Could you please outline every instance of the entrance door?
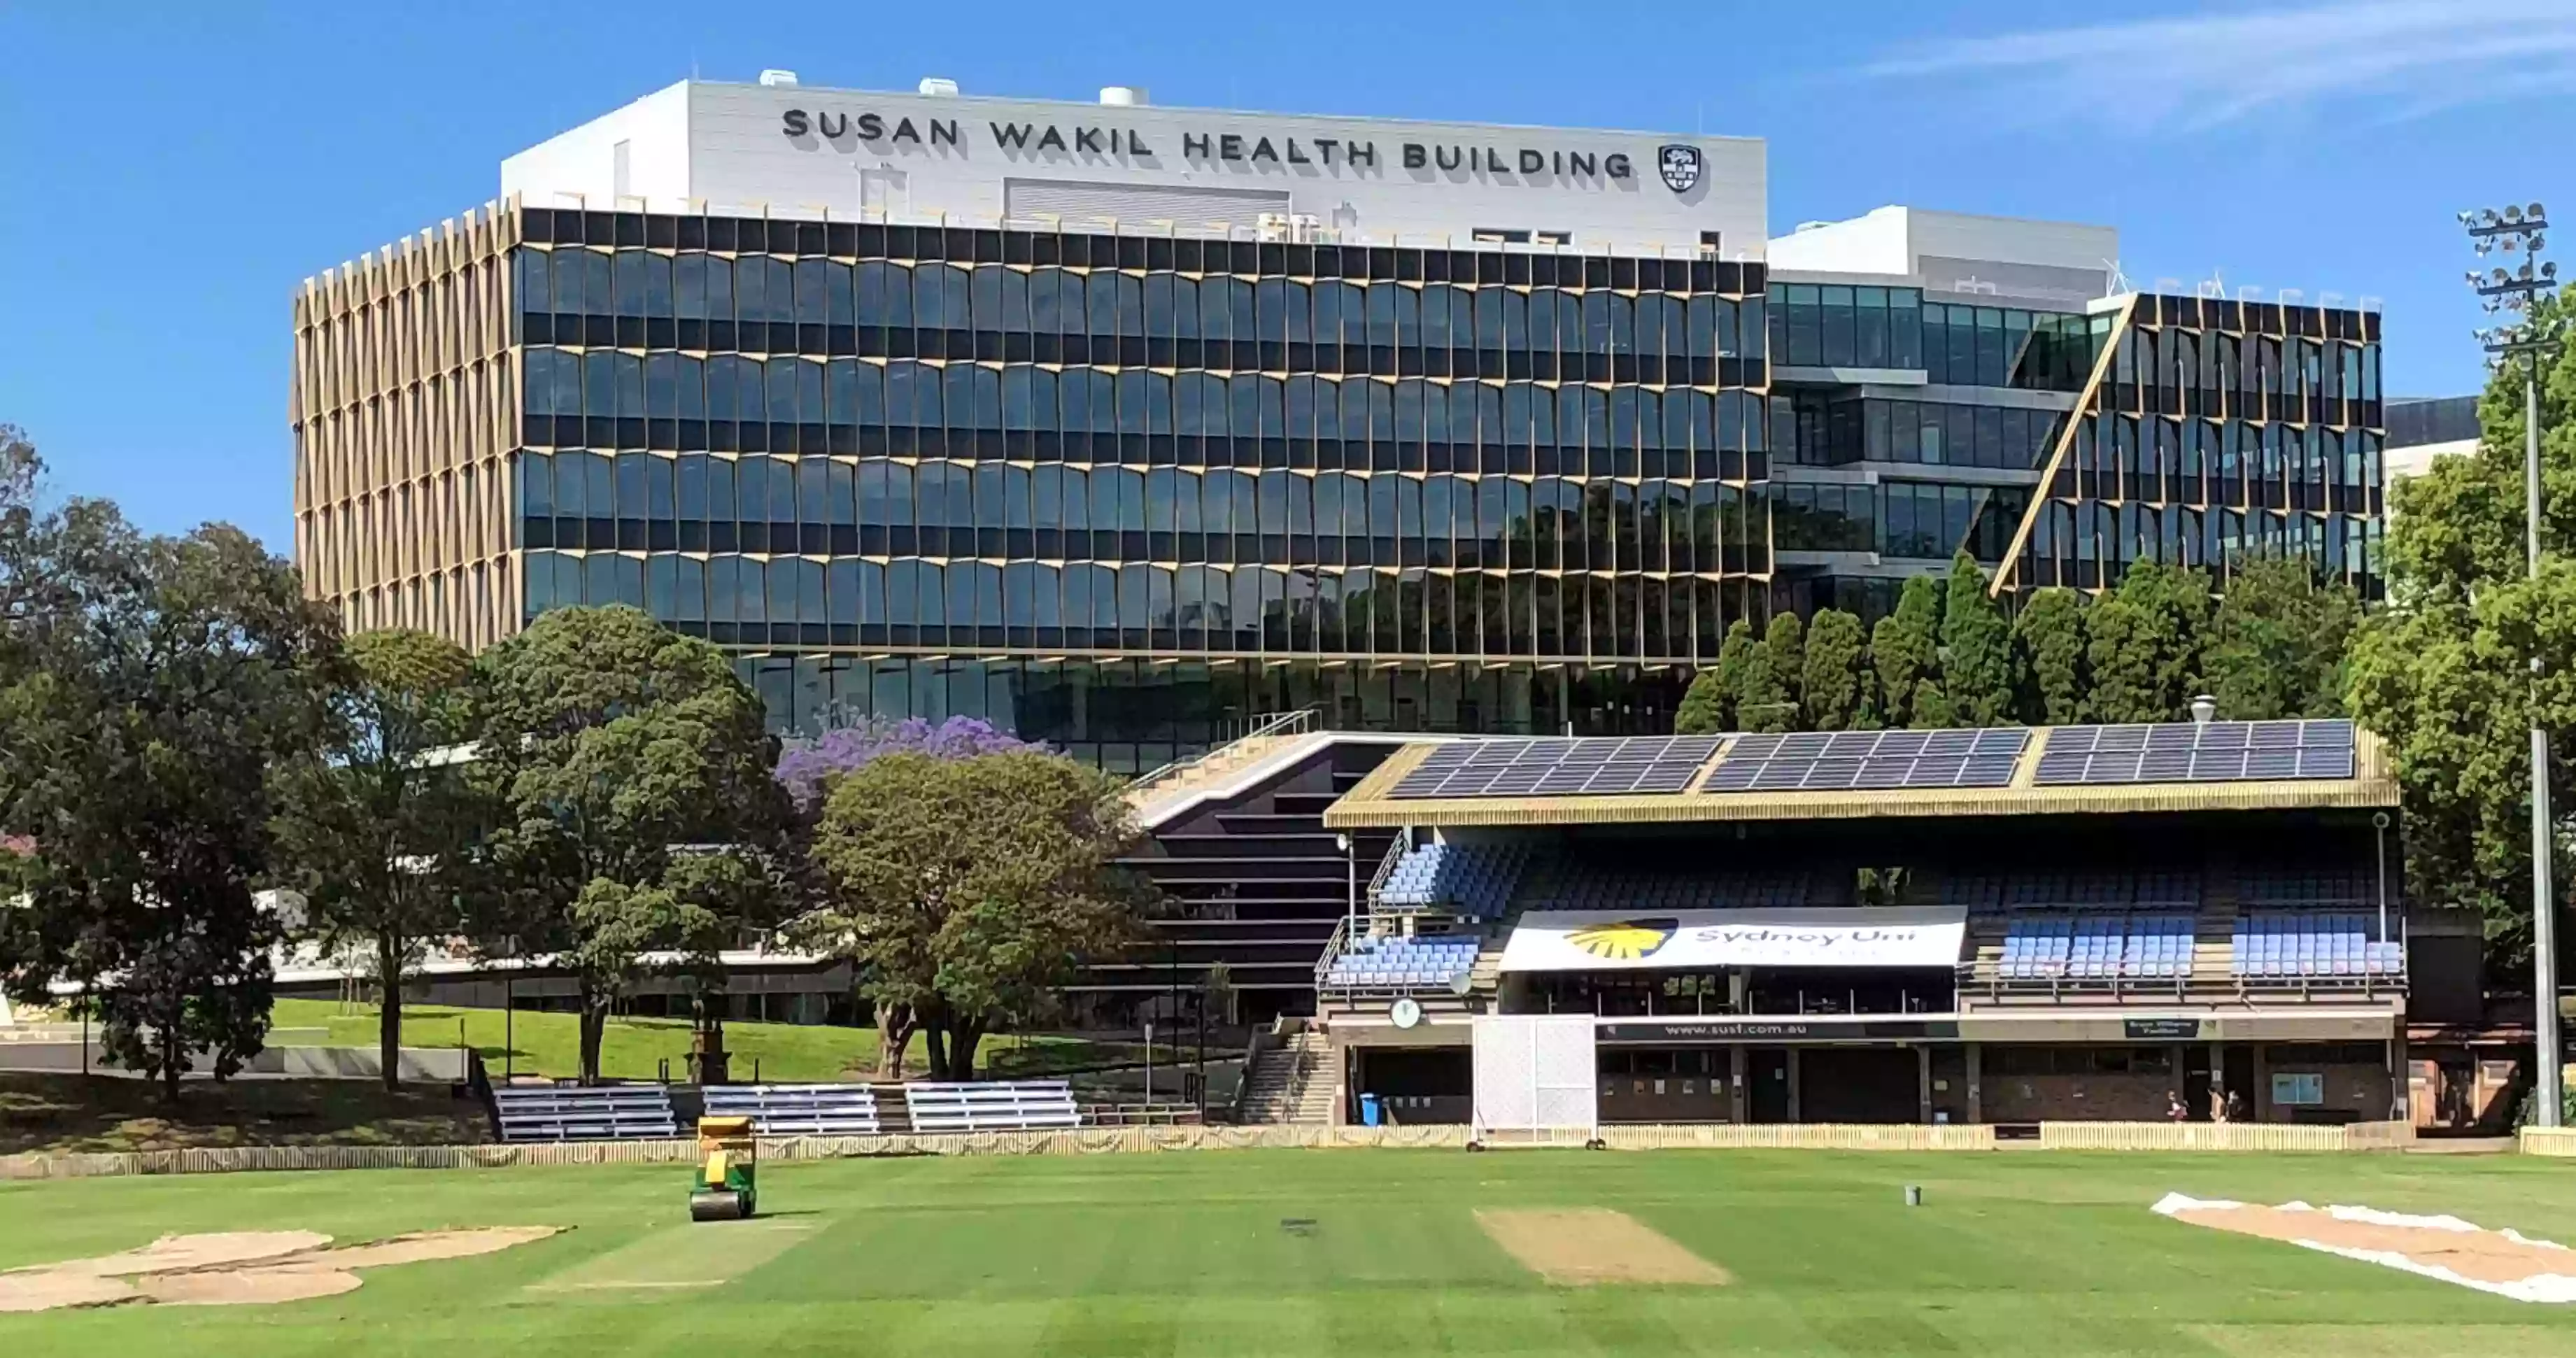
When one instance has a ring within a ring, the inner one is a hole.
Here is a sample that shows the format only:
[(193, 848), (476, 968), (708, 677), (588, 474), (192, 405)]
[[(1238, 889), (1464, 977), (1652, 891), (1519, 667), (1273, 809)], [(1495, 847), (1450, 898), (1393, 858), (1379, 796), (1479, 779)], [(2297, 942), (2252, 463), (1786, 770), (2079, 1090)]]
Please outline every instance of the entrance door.
[(2235, 1115), (2239, 1120), (2250, 1121), (2257, 1120), (2257, 1109), (2263, 1104), (2255, 1087), (2253, 1053), (2251, 1047), (2240, 1044), (2224, 1048), (2224, 1067), (2222, 1085), (2236, 1111)]
[(2183, 1099), (2193, 1121), (2210, 1121), (2212, 1077), (2210, 1050), (2206, 1046), (2194, 1045), (2185, 1049), (2183, 1073)]
[(1780, 1048), (1755, 1048), (1748, 1053), (1747, 1078), (1750, 1083), (1750, 1121), (1759, 1124), (1778, 1124), (1790, 1121), (1788, 1051)]

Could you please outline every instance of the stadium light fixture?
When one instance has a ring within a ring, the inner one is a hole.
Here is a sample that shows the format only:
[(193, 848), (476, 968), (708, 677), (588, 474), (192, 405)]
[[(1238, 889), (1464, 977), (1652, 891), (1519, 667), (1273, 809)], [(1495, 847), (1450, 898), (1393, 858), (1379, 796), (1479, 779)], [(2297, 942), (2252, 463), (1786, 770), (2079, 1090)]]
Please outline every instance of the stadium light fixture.
[[(2527, 568), (2537, 580), (2542, 552), (2539, 385), (2541, 360), (2563, 343), (2557, 318), (2537, 315), (2557, 283), (2555, 263), (2540, 260), (2548, 225), (2543, 203), (2464, 211), (2459, 217), (2477, 255), (2521, 255), (2519, 268), (2496, 267), (2467, 275), (2469, 284), (2498, 323), (2475, 332), (2492, 365), (2499, 368), (2520, 358), (2526, 366), (2525, 468)], [(2548, 741), (2535, 704), (2530, 740), (2532, 768), (2531, 829), (2536, 1077), (2534, 1120), (2547, 1128), (2561, 1125), (2564, 1105), (2561, 1025), (2559, 1014), (2551, 820), (2548, 791)], [(2535, 687), (2542, 674), (2538, 656), (2530, 662)]]

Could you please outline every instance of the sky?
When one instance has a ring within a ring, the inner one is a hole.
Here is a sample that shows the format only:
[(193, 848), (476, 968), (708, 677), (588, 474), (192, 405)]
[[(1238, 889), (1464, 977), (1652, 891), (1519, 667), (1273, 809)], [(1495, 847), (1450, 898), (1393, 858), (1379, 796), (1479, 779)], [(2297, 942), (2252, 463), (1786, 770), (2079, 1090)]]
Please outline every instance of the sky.
[(2087, 0), (1835, 0), (1831, 3), (1380, 4), (1326, 9), (1159, 3), (851, 5), (445, 0), (429, 5), (0, 0), (0, 420), (24, 428), (50, 462), (53, 494), (113, 497), (145, 529), (174, 533), (223, 518), (291, 551), (290, 297), (301, 279), (494, 197), (501, 158), (682, 77), (748, 81), (765, 67), (793, 68), (807, 85), (900, 90), (938, 74), (976, 94), (1089, 100), (1106, 84), (1144, 85), (1164, 105), (1748, 135), (1769, 140), (1771, 231), (1893, 204), (2117, 225), (2127, 277), (2382, 299), (2392, 394), (2462, 394), (2482, 381), (2460, 208), (2563, 198), (2576, 231), (2576, 0)]

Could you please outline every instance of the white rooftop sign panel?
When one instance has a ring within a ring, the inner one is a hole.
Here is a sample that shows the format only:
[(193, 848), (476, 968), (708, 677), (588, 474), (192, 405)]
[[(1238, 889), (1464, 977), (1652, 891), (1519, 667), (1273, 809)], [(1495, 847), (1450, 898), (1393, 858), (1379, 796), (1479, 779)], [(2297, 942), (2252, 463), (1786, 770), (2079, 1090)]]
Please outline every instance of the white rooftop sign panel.
[(1959, 960), (1965, 932), (1966, 908), (1930, 906), (1862, 909), (1735, 909), (1673, 912), (1533, 911), (1524, 914), (1509, 937), (1499, 968), (1505, 972), (1680, 970), (1715, 967), (1833, 967), (1862, 968), (1951, 967)]
[(1306, 218), (1319, 237), (1358, 243), (1468, 246), (1480, 232), (1596, 250), (1696, 253), (1711, 233), (1728, 258), (1758, 258), (1765, 238), (1766, 148), (1760, 139), (1265, 114), (1193, 109), (833, 90), (807, 86), (681, 82), (504, 161), (501, 188), (533, 206), (627, 207), (679, 212), (693, 199), (712, 211), (766, 210), (773, 216), (986, 222), (1048, 213), (1079, 229), (1113, 217), (1121, 230), (1254, 230), (1266, 214)]

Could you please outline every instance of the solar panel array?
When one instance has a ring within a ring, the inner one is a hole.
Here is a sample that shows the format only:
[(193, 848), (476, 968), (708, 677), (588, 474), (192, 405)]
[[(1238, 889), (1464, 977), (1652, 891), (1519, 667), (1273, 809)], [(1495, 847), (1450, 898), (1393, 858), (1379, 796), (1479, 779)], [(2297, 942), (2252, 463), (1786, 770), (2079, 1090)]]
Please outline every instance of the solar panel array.
[(2038, 769), (2037, 784), (2052, 786), (2150, 783), (2349, 779), (2355, 775), (2354, 725), (2348, 720), (2281, 720), (2277, 721), (2143, 724), (2058, 728), (2052, 732)]
[(1699, 737), (1573, 738), (1459, 741), (1440, 745), (1397, 783), (1389, 795), (1397, 799), (1586, 795), (1666, 794), (1683, 792), (1725, 738)]
[(1743, 736), (1732, 747), (1702, 789), (1709, 792), (1807, 791), (2008, 786), (2030, 734), (2026, 729), (1811, 733)]

